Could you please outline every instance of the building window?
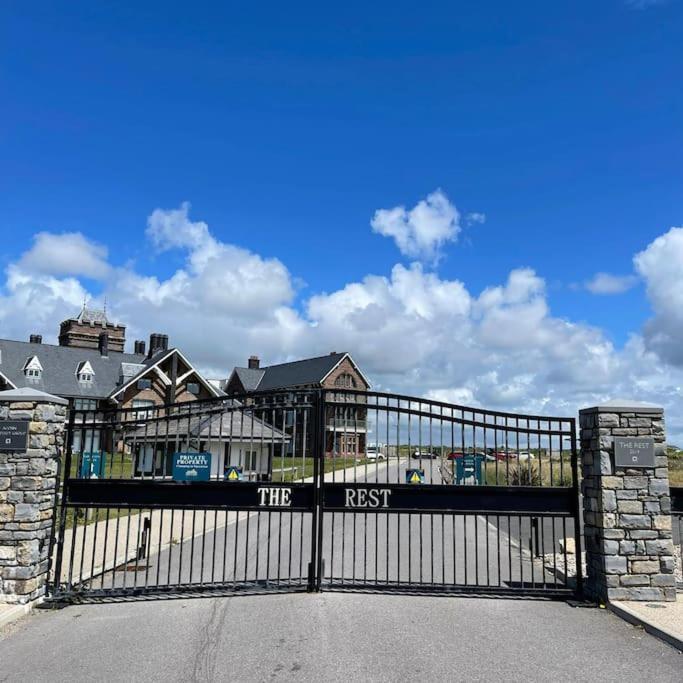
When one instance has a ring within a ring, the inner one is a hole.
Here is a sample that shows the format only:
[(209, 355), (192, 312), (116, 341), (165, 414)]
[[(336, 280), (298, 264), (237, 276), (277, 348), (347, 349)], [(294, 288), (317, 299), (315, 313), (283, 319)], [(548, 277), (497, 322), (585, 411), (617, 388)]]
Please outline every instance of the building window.
[(244, 453), (244, 464), (243, 466), (245, 471), (256, 471), (257, 467), (257, 458), (258, 452), (246, 450)]
[(33, 356), (27, 360), (24, 367), (24, 373), (27, 378), (31, 380), (36, 380), (41, 378), (43, 369), (41, 364), (37, 356)]
[(155, 404), (153, 400), (141, 399), (133, 399), (132, 404), (132, 408), (137, 409), (134, 413), (134, 419), (140, 420), (152, 417), (153, 413), (153, 409)]
[(89, 361), (86, 361), (79, 363), (76, 372), (77, 377), (79, 382), (84, 383), (92, 383), (94, 376), (94, 372), (92, 367)]
[(343, 373), (335, 379), (335, 386), (342, 388), (350, 388), (348, 389), (356, 388), (356, 384), (355, 380), (351, 374), (347, 373)]
[(73, 406), (74, 410), (79, 411), (95, 411), (97, 407), (97, 399), (92, 399), (76, 398), (73, 402)]
[(155, 454), (154, 445), (150, 444), (138, 444), (135, 462), (135, 474), (138, 476), (150, 475), (155, 473)]
[(100, 449), (100, 430), (84, 429), (76, 429), (73, 434), (72, 445), (72, 453), (80, 453), (84, 452), (89, 453), (97, 453)]

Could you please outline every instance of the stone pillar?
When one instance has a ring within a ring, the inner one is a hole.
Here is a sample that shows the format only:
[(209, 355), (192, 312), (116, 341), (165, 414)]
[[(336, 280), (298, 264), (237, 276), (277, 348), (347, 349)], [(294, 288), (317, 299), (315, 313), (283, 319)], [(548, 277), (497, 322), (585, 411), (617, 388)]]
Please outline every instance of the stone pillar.
[[(580, 411), (582, 484), (587, 573), (585, 589), (588, 596), (601, 601), (614, 600), (676, 600), (671, 509), (664, 427), (663, 410), (646, 404), (623, 401), (612, 401), (602, 405)], [(615, 467), (614, 437), (653, 437), (655, 446), (655, 466), (646, 468)]]
[(9, 451), (4, 439), (0, 446), (0, 603), (28, 603), (44, 595), (48, 576), (50, 544), (60, 455), (63, 443), (67, 401), (36, 390), (23, 388), (0, 392), (0, 427), (8, 421), (24, 421), (28, 423), (28, 443), (25, 449)]

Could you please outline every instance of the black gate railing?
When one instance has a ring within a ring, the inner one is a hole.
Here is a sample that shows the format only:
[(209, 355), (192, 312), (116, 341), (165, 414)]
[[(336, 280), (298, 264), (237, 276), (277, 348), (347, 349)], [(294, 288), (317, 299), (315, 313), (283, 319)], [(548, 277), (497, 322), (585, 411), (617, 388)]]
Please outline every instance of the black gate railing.
[(154, 407), (143, 406), (102, 412), (72, 412), (62, 476), (64, 483), (56, 535), (51, 592), (56, 600), (207, 591), (226, 593), (331, 589), (508, 592), (567, 595), (581, 585), (580, 549), (575, 420), (571, 418), (515, 415), (458, 406), (406, 396), (348, 390), (260, 393), (255, 395)]
[[(575, 419), (516, 415), (459, 406), (411, 397), (368, 392), (343, 391), (325, 394), (326, 424), (334, 426), (337, 415), (345, 421), (341, 433), (353, 432), (349, 441), (366, 440), (368, 453), (351, 468), (325, 474), (318, 581), (320, 587), (339, 589), (502, 592), (542, 593), (571, 593), (580, 586), (582, 570), (580, 561), (579, 506)], [(328, 432), (328, 450), (336, 451), (337, 431)], [(355, 429), (348, 414), (355, 413), (364, 427)]]

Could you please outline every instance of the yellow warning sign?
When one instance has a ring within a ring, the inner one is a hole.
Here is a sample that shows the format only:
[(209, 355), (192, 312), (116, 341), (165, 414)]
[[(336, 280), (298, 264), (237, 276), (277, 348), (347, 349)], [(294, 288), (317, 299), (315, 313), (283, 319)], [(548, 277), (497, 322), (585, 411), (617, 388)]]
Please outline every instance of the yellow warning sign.
[(242, 479), (242, 468), (235, 466), (226, 467), (225, 476), (228, 481), (238, 481)]
[(420, 469), (411, 469), (406, 471), (406, 483), (413, 484), (420, 484), (424, 483), (424, 471)]

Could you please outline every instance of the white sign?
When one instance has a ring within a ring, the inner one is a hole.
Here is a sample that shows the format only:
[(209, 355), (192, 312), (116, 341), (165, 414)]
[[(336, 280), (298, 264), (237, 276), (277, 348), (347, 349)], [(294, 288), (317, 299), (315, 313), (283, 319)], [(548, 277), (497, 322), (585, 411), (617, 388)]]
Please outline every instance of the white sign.
[(368, 489), (346, 489), (345, 490), (345, 507), (350, 508), (389, 508), (388, 502), (391, 491), (390, 489), (380, 489), (376, 488)]
[(257, 491), (259, 498), (259, 506), (278, 507), (290, 507), (292, 490), (291, 488), (271, 487), (259, 487)]

